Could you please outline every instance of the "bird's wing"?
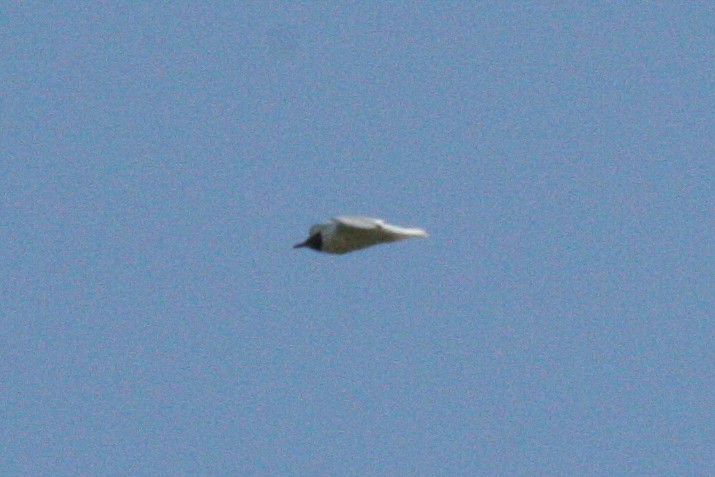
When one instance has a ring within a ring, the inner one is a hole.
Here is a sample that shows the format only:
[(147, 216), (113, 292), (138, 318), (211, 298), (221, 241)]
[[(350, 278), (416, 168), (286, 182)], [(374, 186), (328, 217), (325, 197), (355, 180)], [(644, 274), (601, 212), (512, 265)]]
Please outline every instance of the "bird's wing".
[(364, 217), (346, 216), (342, 216), (331, 220), (335, 227), (335, 232), (331, 237), (329, 246), (338, 253), (343, 253), (360, 249), (386, 242), (393, 241), (393, 239), (385, 234), (383, 227), (384, 222), (382, 220)]
[(371, 230), (380, 229), (384, 224), (383, 220), (365, 217), (349, 216), (343, 216), (333, 219), (339, 228), (363, 230)]

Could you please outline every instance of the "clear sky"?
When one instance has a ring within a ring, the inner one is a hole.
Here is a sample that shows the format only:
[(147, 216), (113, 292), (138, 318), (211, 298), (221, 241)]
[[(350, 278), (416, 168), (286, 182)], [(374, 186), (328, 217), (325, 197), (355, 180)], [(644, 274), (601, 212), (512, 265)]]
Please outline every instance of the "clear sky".
[[(0, 294), (0, 476), (715, 476), (715, 5), (710, 2), (379, 2), (289, 2), (6, 2), (0, 11), (1, 171)], [(312, 224), (340, 214), (376, 216), (400, 225), (426, 228), (431, 238), (381, 246), (339, 257), (292, 249)]]

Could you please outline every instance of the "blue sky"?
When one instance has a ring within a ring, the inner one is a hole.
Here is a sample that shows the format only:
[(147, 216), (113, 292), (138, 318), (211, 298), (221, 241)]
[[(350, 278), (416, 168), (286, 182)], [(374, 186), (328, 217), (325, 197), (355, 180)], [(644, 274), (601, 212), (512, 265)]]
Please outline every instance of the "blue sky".
[[(11, 2), (2, 7), (1, 231), (0, 470), (1, 475), (550, 476), (709, 475), (715, 467), (715, 226), (715, 8), (706, 2), (633, 4), (524, 2), (378, 3), (141, 3)], [(341, 257), (291, 249), (312, 224), (339, 214), (363, 214), (429, 230), (430, 239), (377, 247)]]

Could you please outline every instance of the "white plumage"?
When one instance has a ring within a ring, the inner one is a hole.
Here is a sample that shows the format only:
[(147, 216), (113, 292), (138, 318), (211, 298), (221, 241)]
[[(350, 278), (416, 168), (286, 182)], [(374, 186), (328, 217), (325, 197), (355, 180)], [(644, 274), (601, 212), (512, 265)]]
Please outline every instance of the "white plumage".
[(294, 248), (307, 247), (319, 251), (335, 254), (343, 254), (379, 244), (386, 243), (418, 237), (427, 237), (428, 235), (424, 230), (417, 228), (406, 228), (388, 224), (380, 219), (362, 217), (342, 216), (330, 220), (325, 223), (312, 226), (309, 233), (309, 238), (303, 242), (295, 245)]

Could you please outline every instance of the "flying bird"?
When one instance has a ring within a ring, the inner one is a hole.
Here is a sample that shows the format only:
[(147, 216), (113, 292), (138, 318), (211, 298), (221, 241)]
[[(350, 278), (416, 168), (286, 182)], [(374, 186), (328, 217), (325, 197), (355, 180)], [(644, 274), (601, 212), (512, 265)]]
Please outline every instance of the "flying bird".
[(331, 219), (324, 223), (315, 225), (310, 228), (308, 239), (301, 243), (295, 245), (294, 248), (306, 247), (318, 251), (335, 254), (342, 254), (358, 250), (375, 245), (419, 237), (427, 237), (428, 235), (424, 230), (417, 228), (406, 228), (388, 224), (380, 219), (349, 216), (342, 216)]

